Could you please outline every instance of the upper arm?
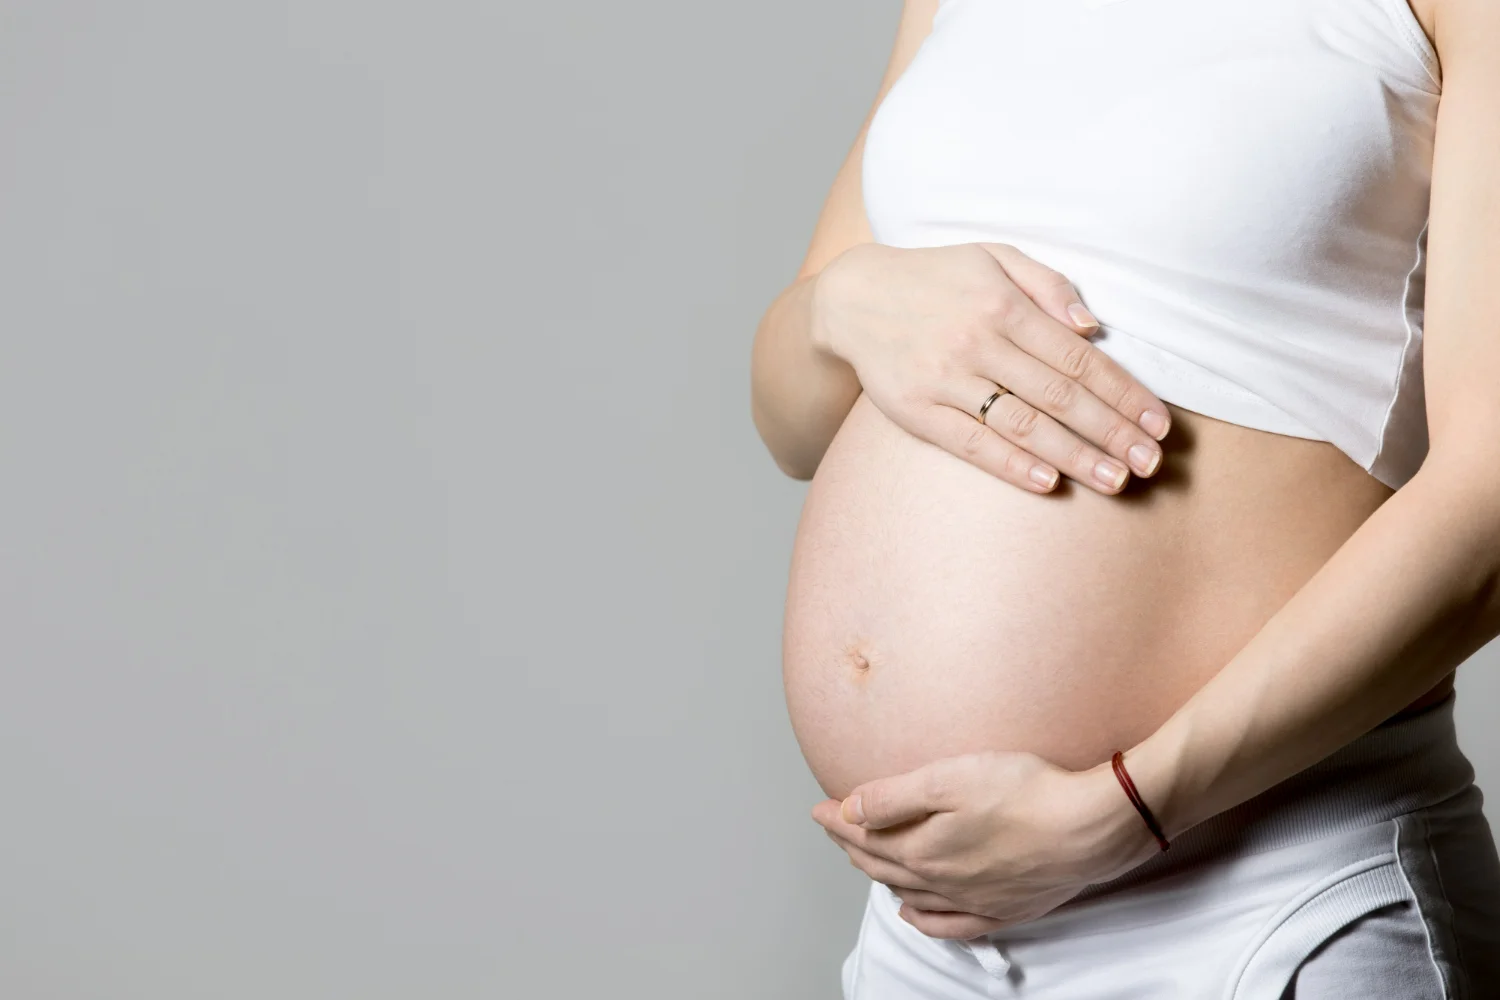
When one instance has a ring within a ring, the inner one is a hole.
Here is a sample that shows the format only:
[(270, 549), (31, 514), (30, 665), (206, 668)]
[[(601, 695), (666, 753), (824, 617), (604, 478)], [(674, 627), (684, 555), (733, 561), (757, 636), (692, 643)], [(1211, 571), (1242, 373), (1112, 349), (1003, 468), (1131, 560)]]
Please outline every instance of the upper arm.
[(861, 183), (862, 155), (870, 122), (890, 88), (902, 74), (931, 30), (932, 21), (940, 0), (905, 0), (893, 48), (878, 93), (859, 130), (853, 145), (836, 175), (820, 213), (798, 278), (819, 272), (830, 261), (852, 245), (873, 242), (873, 237), (865, 211)]
[(1500, 140), (1500, 61), (1493, 56), (1500, 47), (1500, 5), (1491, 0), (1438, 0), (1433, 4), (1434, 40), (1442, 66), (1443, 87), (1437, 117), (1429, 214), (1423, 358), (1429, 432), (1433, 454), (1454, 453), (1461, 464), (1487, 452), (1487, 464), (1500, 466), (1500, 288)]

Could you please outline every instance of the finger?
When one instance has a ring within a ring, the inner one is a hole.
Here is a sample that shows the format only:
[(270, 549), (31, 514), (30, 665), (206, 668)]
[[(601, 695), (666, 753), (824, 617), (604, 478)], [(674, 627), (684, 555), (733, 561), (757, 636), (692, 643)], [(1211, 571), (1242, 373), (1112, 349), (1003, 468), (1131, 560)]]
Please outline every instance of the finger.
[(929, 937), (956, 940), (969, 940), (986, 935), (1005, 926), (1003, 922), (976, 915), (917, 910), (903, 905), (899, 911), (900, 917)]
[[(1037, 493), (1048, 493), (1057, 485), (1059, 474), (1055, 468), (1007, 440), (966, 411), (938, 403), (928, 407), (917, 415), (912, 424), (913, 432), (919, 437), (1006, 482)], [(977, 407), (981, 401), (969, 404)]]
[(814, 817), (830, 836), (841, 844), (847, 843), (855, 846), (868, 854), (905, 867), (904, 861), (906, 844), (902, 835), (907, 831), (872, 831), (847, 821), (841, 814), (836, 801), (831, 809), (822, 804), (814, 810)]
[(1012, 282), (1049, 315), (1079, 332), (1087, 334), (1099, 328), (1098, 321), (1083, 303), (1075, 286), (1065, 275), (1028, 256), (1012, 245), (999, 243), (978, 244), (995, 258)]
[[(1081, 444), (1091, 445), (1142, 476), (1149, 476), (1159, 469), (1162, 458), (1162, 446), (1141, 428), (1095, 394), (1084, 384), (1069, 373), (1053, 367), (1004, 338), (997, 338), (976, 360), (975, 375), (1004, 385), (1035, 409), (1053, 418)], [(1096, 347), (1079, 338), (1078, 347), (1100, 357), (1106, 357)], [(1061, 460), (1049, 455), (1047, 461)]]
[(1005, 244), (979, 244), (995, 257), (1014, 287), (1004, 299), (1005, 306), (1000, 324), (1007, 338), (1040, 361), (1081, 383), (1094, 395), (1159, 441), (1169, 432), (1171, 419), (1166, 405), (1114, 360), (1087, 339), (1079, 337), (1077, 324), (1059, 320), (1031, 297), (1013, 275), (1013, 271), (1026, 277), (1029, 258)]
[(924, 898), (941, 899), (933, 890), (932, 885), (896, 861), (873, 854), (847, 839), (829, 831), (828, 837), (848, 855), (851, 864), (874, 880), (899, 891), (919, 891), (924, 893)]
[(856, 787), (842, 803), (842, 815), (845, 820), (870, 830), (878, 830), (924, 818), (934, 813), (945, 811), (950, 804), (947, 793), (949, 785), (941, 780), (942, 764), (938, 762), (904, 773), (872, 781)]
[(905, 903), (916, 909), (937, 912), (965, 912), (962, 907), (940, 893), (898, 886), (885, 883)]
[[(908, 859), (914, 855), (913, 834), (920, 830), (919, 826), (878, 830), (866, 829), (845, 819), (834, 801), (832, 809), (821, 803), (814, 811), (814, 817), (837, 842), (852, 844), (870, 855), (896, 864), (909, 871)], [(920, 887), (931, 887), (930, 883)]]
[(830, 821), (840, 820), (841, 799), (827, 798), (813, 806), (812, 815), (814, 820), (827, 827)]
[[(867, 849), (869, 836), (869, 831), (845, 819), (842, 814), (840, 801), (830, 799), (820, 803), (815, 807), (812, 814), (815, 821), (819, 823), (829, 835)], [(887, 857), (886, 852), (880, 852), (880, 856)]]
[[(1042, 412), (1012, 391), (996, 399), (987, 412), (985, 423), (1001, 437), (1071, 478), (1104, 494), (1115, 494), (1124, 488), (1131, 471), (1116, 459), (1084, 440), (1054, 418)], [(971, 380), (965, 379), (963, 389), (938, 391), (937, 401), (955, 405), (986, 390), (993, 391), (993, 382), (977, 377)], [(1123, 419), (1116, 414), (1114, 418), (1123, 423)]]
[(828, 799), (817, 804), (812, 811), (812, 817), (829, 833), (863, 844), (865, 831), (859, 826), (846, 819), (842, 811), (842, 800)]

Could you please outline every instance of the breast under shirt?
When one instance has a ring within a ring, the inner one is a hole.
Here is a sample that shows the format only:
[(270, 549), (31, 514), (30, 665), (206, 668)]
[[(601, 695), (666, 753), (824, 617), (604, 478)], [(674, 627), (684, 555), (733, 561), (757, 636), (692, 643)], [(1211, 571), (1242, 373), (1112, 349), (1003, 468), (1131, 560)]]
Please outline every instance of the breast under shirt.
[(1425, 255), (1434, 129), (1442, 81), (1436, 54), (1405, 0), (943, 0), (929, 35), (871, 120), (863, 157), (864, 203), (876, 242), (908, 248), (976, 242), (1006, 242), (1069, 277), (1102, 326), (1090, 339), (1164, 401), (1243, 426), (1330, 442), (1383, 483), (1396, 489), (1416, 472), (1428, 448), (1421, 360)]

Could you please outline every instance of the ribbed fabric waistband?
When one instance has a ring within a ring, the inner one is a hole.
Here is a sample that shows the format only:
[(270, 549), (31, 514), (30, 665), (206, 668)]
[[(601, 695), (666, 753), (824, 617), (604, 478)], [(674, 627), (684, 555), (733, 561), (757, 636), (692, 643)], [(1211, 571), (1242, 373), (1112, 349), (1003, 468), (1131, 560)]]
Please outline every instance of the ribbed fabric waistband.
[(1439, 803), (1465, 790), (1474, 780), (1474, 767), (1458, 746), (1454, 717), (1455, 695), (1414, 714), (1383, 723), (1329, 756), (1258, 795), (1185, 831), (1163, 852), (1115, 879), (1090, 885), (1063, 906), (1112, 893), (1219, 857), (1251, 855), (1388, 820)]

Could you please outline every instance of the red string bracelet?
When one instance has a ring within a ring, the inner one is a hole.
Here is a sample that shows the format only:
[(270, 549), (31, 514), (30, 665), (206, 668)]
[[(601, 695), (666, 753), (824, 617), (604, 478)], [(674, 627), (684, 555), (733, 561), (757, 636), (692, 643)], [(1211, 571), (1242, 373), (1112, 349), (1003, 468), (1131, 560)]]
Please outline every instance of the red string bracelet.
[(1141, 815), (1150, 832), (1154, 835), (1162, 851), (1167, 851), (1169, 843), (1157, 821), (1139, 794), (1133, 782), (1125, 769), (1123, 761), (1123, 751), (1115, 751), (1111, 760), (1114, 772), (1132, 803)]

